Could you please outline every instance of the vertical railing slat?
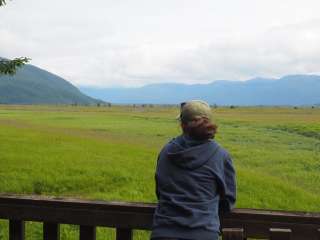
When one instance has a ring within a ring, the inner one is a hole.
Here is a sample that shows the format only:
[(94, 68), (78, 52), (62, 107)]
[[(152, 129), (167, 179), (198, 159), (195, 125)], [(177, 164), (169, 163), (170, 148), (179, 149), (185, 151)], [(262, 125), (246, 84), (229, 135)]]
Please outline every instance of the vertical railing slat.
[(24, 240), (25, 238), (25, 222), (20, 220), (9, 220), (9, 240)]
[(132, 240), (133, 238), (133, 233), (132, 229), (122, 228), (117, 228), (116, 231), (116, 240)]
[(291, 238), (291, 233), (292, 233), (291, 229), (283, 229), (275, 228), (271, 228), (270, 231), (270, 240), (290, 240)]
[(244, 232), (242, 228), (223, 228), (222, 231), (222, 239), (225, 240), (243, 240), (244, 238)]
[(44, 222), (43, 225), (43, 239), (46, 240), (59, 240), (60, 238), (60, 225), (56, 223), (52, 223)]
[(95, 240), (96, 238), (96, 227), (94, 226), (85, 226), (81, 225), (80, 228), (80, 240)]

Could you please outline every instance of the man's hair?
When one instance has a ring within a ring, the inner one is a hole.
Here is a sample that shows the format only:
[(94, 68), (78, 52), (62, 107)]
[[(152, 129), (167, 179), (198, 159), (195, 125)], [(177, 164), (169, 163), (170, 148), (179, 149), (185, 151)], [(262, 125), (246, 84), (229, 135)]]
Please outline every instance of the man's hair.
[(217, 125), (213, 123), (207, 119), (203, 117), (200, 117), (200, 118), (194, 121), (190, 121), (186, 122), (181, 121), (181, 126), (184, 133), (188, 135), (192, 138), (196, 140), (206, 140), (210, 139), (214, 137), (217, 131)]

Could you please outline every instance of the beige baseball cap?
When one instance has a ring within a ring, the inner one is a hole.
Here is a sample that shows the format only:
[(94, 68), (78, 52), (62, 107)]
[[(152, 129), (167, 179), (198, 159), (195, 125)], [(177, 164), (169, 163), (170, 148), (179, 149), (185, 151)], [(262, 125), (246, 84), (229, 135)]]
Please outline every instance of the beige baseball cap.
[(209, 104), (204, 101), (200, 100), (192, 100), (187, 102), (181, 103), (180, 109), (180, 113), (179, 117), (180, 121), (185, 122), (191, 121), (196, 117), (205, 117), (209, 119), (211, 121), (213, 121), (213, 117), (211, 109), (209, 105)]

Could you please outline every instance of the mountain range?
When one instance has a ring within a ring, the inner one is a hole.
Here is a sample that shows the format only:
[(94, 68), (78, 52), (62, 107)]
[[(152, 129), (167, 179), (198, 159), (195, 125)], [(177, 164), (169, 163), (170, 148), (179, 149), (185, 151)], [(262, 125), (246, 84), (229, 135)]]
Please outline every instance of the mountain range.
[(154, 84), (138, 88), (104, 88), (80, 87), (81, 91), (92, 97), (98, 98), (109, 102), (121, 104), (177, 104), (184, 101), (192, 99), (201, 99), (206, 101), (211, 104), (224, 105), (240, 105), (244, 106), (261, 105), (273, 106), (274, 105), (311, 105), (320, 104), (320, 76), (314, 75), (289, 75), (278, 79), (257, 78), (245, 81), (214, 81), (208, 84), (195, 84), (191, 85), (174, 83)]
[(0, 104), (74, 104), (89, 105), (96, 104), (101, 101), (97, 100), (82, 93), (74, 86), (63, 78), (37, 67), (28, 64), (18, 69), (17, 73), (14, 75), (0, 75)]
[(68, 104), (95, 105), (104, 101), (119, 104), (177, 104), (192, 99), (201, 99), (206, 101), (211, 104), (248, 106), (261, 105), (271, 106), (278, 105), (320, 105), (320, 76), (316, 75), (289, 75), (278, 79), (258, 78), (252, 79), (245, 81), (230, 81), (222, 80), (216, 81), (206, 84), (188, 84), (172, 83), (152, 84), (137, 88), (107, 88), (79, 87), (79, 89), (61, 77), (29, 64), (20, 68), (15, 75), (11, 76), (4, 75), (0, 75), (0, 104)]

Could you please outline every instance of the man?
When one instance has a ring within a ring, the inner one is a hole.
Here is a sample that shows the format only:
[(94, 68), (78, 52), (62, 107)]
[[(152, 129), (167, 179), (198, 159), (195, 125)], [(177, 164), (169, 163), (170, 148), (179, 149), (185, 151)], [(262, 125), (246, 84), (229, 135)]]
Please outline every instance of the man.
[(156, 240), (180, 240), (184, 239), (197, 240), (217, 240), (219, 235), (220, 223), (219, 216), (219, 212), (226, 212), (231, 210), (235, 203), (236, 199), (236, 192), (235, 173), (230, 156), (227, 152), (213, 140), (217, 127), (213, 122), (211, 109), (207, 103), (199, 100), (194, 100), (181, 104), (180, 115), (180, 122), (183, 133), (169, 142), (161, 151), (158, 158), (156, 173), (155, 177), (156, 183), (156, 192), (158, 200), (158, 204), (154, 216), (151, 239)]

